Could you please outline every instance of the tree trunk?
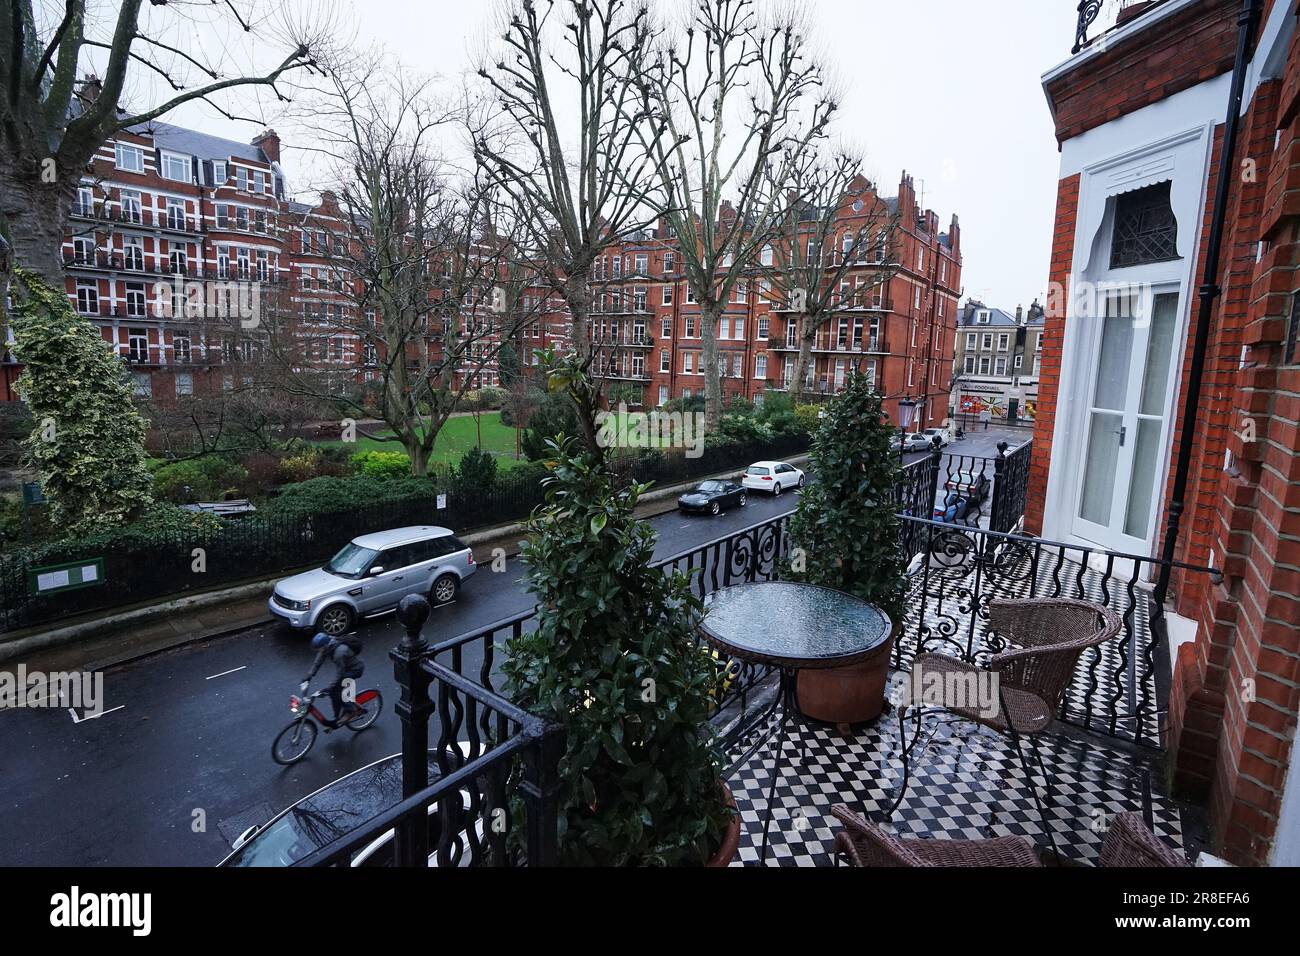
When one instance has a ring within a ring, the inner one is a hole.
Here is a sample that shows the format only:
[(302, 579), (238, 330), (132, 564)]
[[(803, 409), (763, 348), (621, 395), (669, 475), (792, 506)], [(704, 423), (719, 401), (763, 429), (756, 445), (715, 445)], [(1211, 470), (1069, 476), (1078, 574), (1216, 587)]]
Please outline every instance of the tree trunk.
[(808, 315), (799, 315), (797, 322), (797, 330), (799, 349), (794, 369), (795, 375), (790, 390), (791, 399), (797, 404), (802, 403), (805, 399), (807, 371), (810, 366), (812, 347), (815, 337), (815, 328), (811, 326)]
[(51, 183), (42, 182), (40, 163), (15, 165), (0, 156), (0, 179), (5, 188), (0, 191), (0, 227), (6, 231), (14, 264), (37, 273), (54, 288), (64, 289), (64, 266), (62, 254), (62, 244), (76, 191), (76, 179), (62, 177), (61, 170), (53, 173), (59, 180)]
[(588, 286), (589, 272), (583, 271), (567, 277), (565, 289), (565, 300), (570, 312), (570, 334), (571, 344), (576, 353), (585, 359), (591, 356), (590, 316), (590, 292)]
[(722, 412), (722, 386), (719, 370), (719, 361), (717, 341), (717, 328), (723, 305), (718, 304), (701, 307), (701, 332), (703, 348), (702, 359), (702, 371), (705, 381), (705, 424), (708, 429), (713, 430), (719, 426)]

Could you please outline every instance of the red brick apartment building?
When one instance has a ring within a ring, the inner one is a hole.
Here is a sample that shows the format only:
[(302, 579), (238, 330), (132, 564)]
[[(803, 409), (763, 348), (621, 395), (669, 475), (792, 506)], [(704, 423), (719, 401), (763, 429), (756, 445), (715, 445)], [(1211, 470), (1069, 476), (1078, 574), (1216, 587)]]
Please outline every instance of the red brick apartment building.
[[(337, 368), (342, 379), (366, 381), (381, 357), (356, 313), (359, 287), (346, 268), (349, 225), (333, 194), (326, 191), (317, 205), (289, 200), (277, 134), (268, 129), (249, 145), (156, 121), (144, 127), (122, 133), (102, 145), (79, 190), (63, 245), (67, 290), (72, 307), (94, 322), (131, 371), (137, 395), (167, 404), (176, 397), (227, 390), (249, 381), (267, 339), (260, 318), (273, 313), (293, 320), (294, 354), (317, 369)], [(0, 362), (0, 400), (17, 400), (14, 384), (22, 369), (7, 346)], [(483, 375), (484, 384), (495, 384), (495, 372)], [(195, 313), (194, 301), (203, 302), (203, 313)]]
[[(1221, 569), (1222, 576), (1175, 570), (1166, 602), (1172, 671), (1167, 733), (1169, 769), (1176, 793), (1206, 803), (1218, 852), (1234, 863), (1300, 865), (1300, 761), (1293, 757), (1300, 695), (1300, 125), (1300, 37), (1295, 0), (1166, 0), (1134, 3), (1111, 0), (1082, 13), (1076, 52), (1042, 79), (1060, 145), (1061, 166), (1028, 509), (1027, 530), (1050, 538), (1143, 557), (1162, 555), (1183, 472), (1186, 506), (1174, 542), (1177, 561)], [(1202, 325), (1200, 302), (1206, 290), (1213, 307)], [(1221, 253), (1210, 277), (1205, 275), (1217, 239)], [(1235, 149), (1227, 150), (1235, 113)]]
[[(916, 428), (928, 427), (948, 419), (961, 274), (960, 230), (955, 215), (947, 232), (940, 231), (937, 213), (919, 206), (912, 179), (904, 173), (896, 197), (879, 197), (870, 189), (866, 198), (844, 203), (836, 218), (836, 233), (847, 241), (826, 252), (828, 271), (862, 228), (869, 202), (879, 202), (896, 222), (885, 245), (873, 242), (844, 274), (839, 294), (852, 305), (837, 312), (815, 341), (807, 385), (813, 393), (832, 394), (841, 387), (849, 369), (858, 364), (877, 381), (892, 416), (901, 398), (917, 400)], [(652, 408), (685, 396), (704, 394), (700, 309), (689, 289), (677, 240), (661, 225), (629, 237), (596, 260), (593, 281), (592, 339), (596, 346), (596, 372), (614, 387), (613, 397)], [(763, 249), (752, 277), (738, 283), (717, 330), (725, 401), (736, 395), (761, 401), (766, 390), (785, 390), (793, 376), (798, 347), (794, 316), (762, 273), (781, 261), (781, 249)], [(565, 328), (564, 317), (550, 312), (548, 321), (526, 329), (521, 343), (527, 351), (540, 346), (543, 340)]]
[[(230, 295), (241, 279), (247, 285), (245, 299), (226, 302), (230, 319), (252, 311), (251, 286), (272, 295), (290, 277), (290, 259), (281, 222), (286, 206), (284, 176), (279, 164), (279, 138), (269, 129), (250, 144), (226, 140), (156, 121), (147, 127), (123, 132), (101, 146), (80, 188), (63, 247), (68, 295), (78, 312), (92, 319), (130, 368), (140, 396), (187, 395), (232, 383), (242, 363), (253, 360), (254, 342), (238, 322), (218, 325), (185, 309), (184, 297), (198, 285), (206, 302), (211, 290)], [(20, 369), (6, 353), (3, 399), (14, 399), (13, 384)], [(156, 307), (167, 286), (175, 290), (170, 307)]]

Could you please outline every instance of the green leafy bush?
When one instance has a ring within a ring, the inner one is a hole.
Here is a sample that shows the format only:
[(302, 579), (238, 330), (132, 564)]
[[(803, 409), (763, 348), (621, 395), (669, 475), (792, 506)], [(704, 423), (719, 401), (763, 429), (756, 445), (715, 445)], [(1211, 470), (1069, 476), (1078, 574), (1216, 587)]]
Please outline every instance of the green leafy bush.
[(168, 502), (156, 502), (130, 523), (114, 528), (106, 529), (87, 535), (72, 535), (59, 540), (39, 544), (27, 550), (33, 564), (39, 564), (47, 554), (63, 559), (70, 548), (77, 554), (90, 554), (111, 549), (147, 553), (156, 551), (159, 538), (189, 537), (195, 533), (199, 535), (219, 535), (223, 527), (223, 519), (205, 512), (189, 511)]
[(769, 390), (764, 393), (764, 400), (758, 414), (760, 419), (766, 421), (774, 417), (794, 412), (794, 403), (788, 393), (780, 391)]
[(281, 458), (277, 471), (277, 477), (280, 481), (289, 483), (305, 481), (320, 475), (320, 471), (323, 461), (323, 456), (320, 450), (314, 446), (306, 446), (294, 454)]
[(791, 542), (804, 552), (804, 570), (786, 565), (783, 575), (852, 593), (880, 607), (896, 622), (900, 621), (905, 587), (905, 563), (899, 544), (899, 522), (895, 492), (899, 457), (888, 450), (893, 428), (882, 419), (881, 398), (865, 375), (852, 370), (839, 397), (826, 406), (826, 414), (814, 436), (810, 457), (819, 481), (804, 488), (790, 525)]
[(417, 499), (435, 500), (438, 486), (430, 479), (407, 476), (399, 478), (376, 478), (359, 475), (350, 477), (322, 476), (300, 483), (283, 487), (277, 496), (262, 509), (266, 513), (279, 515), (300, 516), (346, 511), (363, 504), (373, 504), (378, 502)]
[(495, 458), (489, 453), (477, 448), (471, 448), (462, 457), (455, 471), (455, 481), (462, 490), (486, 492), (491, 490), (497, 483), (497, 464)]
[(511, 639), (503, 668), (515, 702), (566, 727), (566, 749), (561, 761), (559, 853), (562, 862), (580, 865), (676, 865), (705, 863), (717, 850), (730, 817), (719, 783), (721, 760), (709, 733), (710, 690), (717, 673), (695, 644), (695, 628), (702, 608), (685, 573), (666, 574), (651, 566), (656, 536), (648, 523), (634, 519), (634, 507), (644, 486), (620, 484), (597, 454), (577, 454), (574, 440), (550, 451), (557, 463), (546, 490), (546, 502), (527, 523), (531, 538), (523, 549), (528, 589), (541, 607), (537, 630)]
[(26, 461), (37, 470), (53, 524), (71, 533), (84, 534), (126, 523), (152, 504), (152, 478), (146, 464), (145, 440), (147, 425), (134, 405), (132, 387), (123, 365), (91, 322), (73, 312), (63, 288), (55, 289), (26, 269), (15, 268), (11, 317), (16, 357), (26, 366), (16, 384), (35, 426), (23, 445)]
[(466, 411), (484, 411), (501, 409), (506, 400), (507, 394), (506, 389), (490, 386), (479, 389), (466, 391), (460, 401), (460, 409)]
[(773, 433), (772, 429), (766, 424), (752, 417), (734, 414), (724, 414), (719, 422), (719, 426), (713, 437), (719, 442), (760, 441), (771, 440)]
[(372, 478), (385, 479), (408, 477), (411, 473), (411, 464), (409, 456), (405, 452), (395, 451), (367, 450), (353, 455), (351, 460), (356, 473)]
[(543, 460), (549, 456), (548, 441), (558, 438), (576, 437), (578, 433), (577, 415), (573, 402), (564, 391), (547, 392), (542, 403), (533, 413), (521, 440), (521, 447), (524, 454), (530, 460)]
[(819, 415), (824, 406), (816, 404), (800, 404), (794, 410), (794, 416), (801, 430), (808, 435), (814, 434), (820, 424)]
[(669, 400), (662, 407), (663, 412), (705, 412), (705, 397), (701, 394), (686, 397), (681, 397)]
[(155, 496), (174, 503), (186, 503), (196, 501), (222, 501), (227, 495), (236, 496), (242, 493), (248, 473), (242, 466), (228, 459), (217, 456), (207, 456), (202, 458), (186, 460), (163, 465), (156, 470), (153, 479)]

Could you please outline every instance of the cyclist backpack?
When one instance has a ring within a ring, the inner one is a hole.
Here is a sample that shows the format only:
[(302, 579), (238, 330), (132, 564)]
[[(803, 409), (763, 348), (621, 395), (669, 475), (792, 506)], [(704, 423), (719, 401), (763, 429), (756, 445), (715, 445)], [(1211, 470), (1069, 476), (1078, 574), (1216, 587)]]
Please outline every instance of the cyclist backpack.
[(363, 648), (363, 644), (360, 637), (353, 633), (337, 638), (338, 642), (347, 646), (355, 655), (360, 655)]

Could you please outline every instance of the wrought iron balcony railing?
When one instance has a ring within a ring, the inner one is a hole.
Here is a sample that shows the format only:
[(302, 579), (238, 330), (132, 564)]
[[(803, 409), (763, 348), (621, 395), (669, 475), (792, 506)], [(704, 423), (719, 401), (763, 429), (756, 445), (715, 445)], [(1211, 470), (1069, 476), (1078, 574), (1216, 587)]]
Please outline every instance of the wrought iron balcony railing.
[(1071, 51), (1072, 55), (1095, 43), (1111, 30), (1128, 22), (1150, 9), (1164, 2), (1164, 0), (1082, 0), (1078, 3), (1075, 40)]

